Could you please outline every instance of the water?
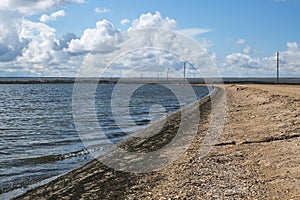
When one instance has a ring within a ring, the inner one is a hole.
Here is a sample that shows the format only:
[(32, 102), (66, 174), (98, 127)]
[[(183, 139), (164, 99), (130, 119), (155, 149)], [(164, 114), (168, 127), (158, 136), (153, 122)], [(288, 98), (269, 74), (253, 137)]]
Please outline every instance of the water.
[[(0, 87), (0, 158), (0, 193), (16, 188), (25, 186), (35, 182), (67, 172), (84, 164), (92, 159), (82, 143), (75, 128), (72, 112), (72, 100), (73, 84), (26, 84), (22, 85), (14, 84), (2, 84)], [(96, 99), (95, 104), (97, 117), (100, 125), (105, 132), (107, 137), (116, 142), (120, 141), (128, 137), (133, 132), (148, 125), (151, 121), (159, 119), (163, 114), (175, 112), (181, 106), (185, 106), (195, 100), (186, 96), (182, 96), (183, 101), (179, 101), (171, 90), (182, 90), (182, 86), (172, 86), (171, 89), (155, 84), (151, 85), (145, 85), (137, 89), (130, 98), (129, 105), (129, 119), (125, 114), (127, 106), (123, 105), (111, 104), (110, 100), (114, 89), (114, 85), (108, 84), (102, 84), (97, 87)], [(208, 94), (208, 88), (199, 86), (193, 87), (198, 99)], [(121, 121), (123, 122), (121, 129), (118, 127), (114, 119), (124, 117)], [(118, 110), (118, 115), (112, 116), (111, 106)], [(134, 126), (125, 120), (134, 121)], [(133, 87), (132, 85), (124, 85), (124, 88)], [(87, 83), (86, 88), (90, 87)]]

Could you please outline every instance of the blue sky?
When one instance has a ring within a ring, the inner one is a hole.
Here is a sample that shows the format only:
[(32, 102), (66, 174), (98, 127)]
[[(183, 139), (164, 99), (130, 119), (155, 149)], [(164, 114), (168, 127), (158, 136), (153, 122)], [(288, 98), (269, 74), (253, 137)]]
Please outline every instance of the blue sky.
[[(262, 55), (266, 56), (278, 50), (284, 50), (287, 42), (293, 41), (300, 42), (300, 11), (300, 2), (294, 1), (256, 0), (247, 1), (233, 0), (226, 1), (222, 0), (191, 0), (185, 1), (163, 0), (165, 1), (157, 0), (90, 0), (83, 4), (74, 4), (65, 6), (66, 15), (63, 19), (48, 24), (56, 27), (58, 35), (62, 35), (68, 32), (75, 32), (79, 37), (84, 29), (94, 27), (96, 22), (103, 19), (107, 19), (111, 22), (118, 28), (125, 32), (127, 27), (120, 26), (121, 19), (127, 19), (131, 20), (137, 18), (144, 13), (159, 11), (165, 17), (169, 17), (175, 19), (178, 24), (178, 29), (199, 28), (206, 28), (214, 30), (205, 36), (213, 41), (214, 45), (211, 49), (224, 56), (231, 51), (237, 49), (234, 44), (229, 42), (241, 39), (246, 39), (247, 43), (260, 51)], [(109, 9), (109, 13), (103, 13), (99, 14), (94, 12), (96, 7)], [(38, 20), (39, 15), (32, 19)]]
[[(0, 5), (0, 46), (0, 76), (52, 76), (56, 74), (63, 76), (72, 76), (76, 74), (76, 61), (81, 62), (82, 58), (76, 58), (75, 52), (82, 57), (82, 52), (66, 51), (71, 39), (66, 40), (64, 51), (60, 54), (56, 48), (52, 53), (54, 43), (69, 33), (75, 34), (73, 40), (83, 38), (85, 29), (96, 29), (96, 23), (105, 19), (112, 24), (114, 31), (126, 31), (133, 26), (133, 22), (142, 24), (140, 17), (149, 13), (149, 18), (160, 17), (161, 23), (157, 26), (163, 26), (172, 20), (177, 24), (162, 28), (169, 28), (179, 31), (189, 29), (198, 30), (198, 34), (189, 35), (202, 45), (212, 54), (223, 76), (273, 76), (272, 63), (276, 51), (282, 52), (283, 76), (300, 76), (300, 46), (300, 0), (230, 0), (226, 1), (222, 0), (150, 0), (59, 0), (53, 3), (49, 1), (38, 1), (34, 3), (27, 1), (21, 3), (16, 0), (4, 0)], [(34, 52), (39, 49), (36, 45), (47, 40), (50, 45), (48, 52)], [(56, 64), (63, 56), (73, 62), (65, 62), (63, 67)], [(33, 26), (35, 34), (23, 34), (22, 30), (33, 31)], [(44, 32), (52, 32), (51, 36), (44, 37)], [(17, 39), (12, 36), (7, 36), (10, 30)], [(90, 46), (81, 48), (86, 51), (90, 50)], [(46, 55), (42, 58), (35, 59), (40, 55)], [(4, 22), (8, 19), (12, 20), (12, 23)], [(121, 24), (122, 19), (127, 24)], [(1, 53), (6, 55), (1, 58)], [(13, 22), (17, 25), (12, 27)], [(159, 16), (154, 15), (159, 12)], [(35, 40), (39, 42), (33, 44)]]

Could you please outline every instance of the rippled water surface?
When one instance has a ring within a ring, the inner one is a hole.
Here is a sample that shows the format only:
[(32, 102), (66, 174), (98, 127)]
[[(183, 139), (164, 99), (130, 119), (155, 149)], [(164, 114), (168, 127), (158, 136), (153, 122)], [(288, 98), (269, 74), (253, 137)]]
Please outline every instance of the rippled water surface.
[[(0, 149), (0, 193), (7, 190), (25, 185), (69, 171), (91, 160), (91, 158), (81, 141), (75, 128), (72, 112), (72, 100), (73, 84), (4, 84), (0, 86)], [(154, 84), (141, 86), (132, 94), (128, 105), (121, 105), (114, 109), (118, 110), (118, 115), (112, 116), (112, 110), (110, 106), (119, 106), (110, 102), (114, 85), (108, 84), (100, 84), (97, 88), (95, 104), (96, 110), (96, 115), (100, 125), (105, 132), (108, 138), (116, 142), (128, 137), (128, 133), (133, 132), (148, 125), (152, 121), (160, 118), (165, 113), (171, 113), (195, 100), (186, 96), (182, 96), (183, 101), (179, 101), (171, 90), (185, 90), (180, 86), (172, 86), (171, 89), (163, 86)], [(208, 88), (198, 86), (193, 88), (198, 99), (208, 94)], [(124, 123), (121, 130), (115, 122), (114, 118), (121, 118)], [(130, 119), (127, 119), (126, 110), (129, 106)], [(129, 122), (126, 126), (126, 120), (131, 120), (135, 122), (134, 127)], [(123, 85), (124, 89), (134, 87), (131, 85)], [(116, 94), (117, 99), (123, 97)], [(86, 87), (88, 91), (89, 86), (87, 83)], [(159, 105), (156, 110), (154, 105)], [(163, 108), (164, 113), (160, 111)], [(122, 130), (126, 130), (126, 134)]]

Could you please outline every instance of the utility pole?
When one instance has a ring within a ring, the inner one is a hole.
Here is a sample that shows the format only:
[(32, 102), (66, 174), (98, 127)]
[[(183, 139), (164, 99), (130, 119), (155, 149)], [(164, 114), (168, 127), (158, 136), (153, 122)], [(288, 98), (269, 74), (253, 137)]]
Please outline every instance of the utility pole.
[(277, 57), (276, 61), (277, 65), (277, 76), (276, 83), (279, 84), (279, 69), (280, 65), (279, 67), (280, 59), (280, 54), (281, 53), (277, 52)]
[(185, 86), (186, 73), (186, 62), (184, 62), (184, 84)]
[(169, 79), (169, 68), (168, 66), (167, 73), (167, 83)]

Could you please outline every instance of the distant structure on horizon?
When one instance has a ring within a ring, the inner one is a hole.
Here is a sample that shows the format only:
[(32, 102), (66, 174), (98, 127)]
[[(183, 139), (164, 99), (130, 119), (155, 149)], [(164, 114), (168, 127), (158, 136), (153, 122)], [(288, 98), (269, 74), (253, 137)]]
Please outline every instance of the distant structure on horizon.
[(279, 69), (280, 65), (279, 67), (280, 59), (280, 54), (278, 50), (277, 52), (277, 57), (276, 62), (277, 72), (276, 83), (279, 84)]

